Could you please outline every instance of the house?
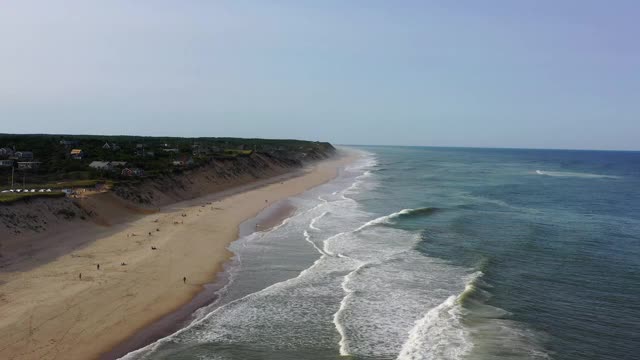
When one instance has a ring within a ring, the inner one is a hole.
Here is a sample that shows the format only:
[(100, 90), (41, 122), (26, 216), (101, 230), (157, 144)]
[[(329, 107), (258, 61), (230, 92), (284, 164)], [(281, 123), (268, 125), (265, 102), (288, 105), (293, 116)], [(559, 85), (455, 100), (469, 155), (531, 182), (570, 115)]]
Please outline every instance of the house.
[(11, 148), (7, 147), (3, 147), (5, 148), (0, 148), (0, 157), (2, 158), (6, 158), (10, 157), (14, 155), (14, 151)]
[(110, 163), (105, 161), (94, 161), (89, 164), (89, 167), (99, 170), (110, 170)]
[(106, 142), (105, 143), (102, 147), (103, 149), (108, 150), (116, 151), (120, 149), (120, 148), (117, 144), (113, 143), (109, 144), (110, 143)]
[(14, 160), (0, 160), (0, 167), (11, 167), (13, 166)]
[(18, 151), (14, 153), (14, 157), (17, 159), (22, 160), (32, 160), (34, 157), (33, 152), (29, 151)]
[(177, 148), (166, 148), (168, 149), (163, 149), (164, 152), (173, 153), (178, 153), (181, 151)]
[(70, 157), (75, 160), (81, 160), (84, 156), (84, 154), (82, 150), (80, 149), (72, 149), (70, 153)]
[(22, 170), (26, 170), (37, 169), (40, 165), (42, 163), (35, 161), (30, 161), (28, 162), (18, 162), (18, 169)]
[(123, 167), (127, 165), (127, 162), (123, 161), (111, 161), (110, 163), (112, 167)]

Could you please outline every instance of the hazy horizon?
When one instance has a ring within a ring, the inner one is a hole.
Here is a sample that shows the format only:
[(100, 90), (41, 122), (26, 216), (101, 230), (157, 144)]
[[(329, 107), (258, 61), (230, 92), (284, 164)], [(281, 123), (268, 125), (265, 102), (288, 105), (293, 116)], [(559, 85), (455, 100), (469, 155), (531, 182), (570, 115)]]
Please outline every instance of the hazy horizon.
[(328, 141), (334, 144), (607, 150), (640, 150), (637, 139), (640, 132), (640, 48), (635, 38), (639, 30), (640, 3), (619, 0), (614, 6), (596, 1), (543, 1), (528, 4), (498, 1), (449, 3), (408, 1), (389, 3), (380, 1), (328, 2), (285, 1), (269, 4), (257, 1), (223, 1), (212, 3), (197, 1), (88, 2), (67, 0), (56, 3), (26, 0), (2, 5), (0, 13), (0, 39), (4, 45), (0, 65), (0, 113), (2, 133), (114, 134), (145, 136), (286, 138)]

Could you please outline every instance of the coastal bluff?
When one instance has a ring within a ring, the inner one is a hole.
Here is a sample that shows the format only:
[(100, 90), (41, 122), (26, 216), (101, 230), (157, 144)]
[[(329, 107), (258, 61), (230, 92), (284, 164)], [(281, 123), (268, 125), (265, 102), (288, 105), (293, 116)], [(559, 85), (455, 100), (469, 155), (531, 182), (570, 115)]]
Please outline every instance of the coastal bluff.
[[(56, 251), (52, 251), (52, 238), (62, 238), (56, 235), (76, 231), (92, 232), (128, 222), (149, 214), (157, 213), (162, 208), (179, 202), (243, 187), (257, 186), (272, 179), (294, 176), (307, 166), (321, 160), (332, 157), (337, 151), (330, 143), (296, 142), (294, 146), (282, 145), (272, 140), (261, 147), (252, 139), (254, 150), (229, 150), (213, 145), (190, 146), (187, 154), (164, 152), (173, 155), (166, 158), (164, 164), (158, 165), (160, 157), (153, 159), (133, 160), (144, 165), (148, 163), (161, 168), (149, 170), (144, 176), (124, 177), (114, 171), (97, 171), (98, 181), (83, 182), (65, 189), (66, 196), (27, 196), (14, 201), (0, 202), (0, 269), (15, 266), (21, 267), (30, 262), (39, 263), (63, 254), (90, 241), (90, 237), (71, 236), (55, 247)], [(87, 165), (91, 159), (77, 160), (70, 159), (70, 163), (75, 167), (82, 161)], [(22, 141), (28, 143), (38, 139), (33, 137), (16, 137)], [(48, 170), (40, 170), (38, 176), (41, 180), (46, 178)], [(227, 142), (227, 146), (243, 149), (247, 147)], [(43, 148), (39, 153), (48, 154), (56, 150)], [(39, 156), (37, 150), (34, 155), (47, 161), (46, 155)], [(74, 147), (81, 143), (74, 140), (70, 146)], [(120, 140), (120, 146), (126, 147), (124, 140)], [(102, 140), (91, 140), (98, 145)], [(69, 147), (65, 141), (60, 147)], [(97, 150), (86, 152), (96, 154)]]

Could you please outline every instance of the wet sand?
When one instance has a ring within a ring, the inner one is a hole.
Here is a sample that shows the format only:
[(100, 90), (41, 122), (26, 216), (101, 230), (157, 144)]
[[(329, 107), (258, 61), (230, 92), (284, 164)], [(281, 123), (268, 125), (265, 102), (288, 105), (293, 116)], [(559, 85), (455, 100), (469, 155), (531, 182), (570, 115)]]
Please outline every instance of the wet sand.
[[(228, 283), (228, 271), (220, 271), (212, 283), (204, 284), (202, 290), (193, 299), (176, 310), (168, 314), (141, 330), (106, 353), (101, 354), (100, 359), (107, 360), (120, 358), (130, 352), (143, 347), (161, 338), (171, 334), (190, 323), (194, 319), (193, 313), (200, 308), (211, 304), (217, 300), (216, 292)], [(268, 231), (282, 223), (295, 213), (296, 208), (286, 200), (274, 204), (264, 210), (256, 217), (246, 220), (240, 225), (239, 236), (246, 236), (258, 231)]]

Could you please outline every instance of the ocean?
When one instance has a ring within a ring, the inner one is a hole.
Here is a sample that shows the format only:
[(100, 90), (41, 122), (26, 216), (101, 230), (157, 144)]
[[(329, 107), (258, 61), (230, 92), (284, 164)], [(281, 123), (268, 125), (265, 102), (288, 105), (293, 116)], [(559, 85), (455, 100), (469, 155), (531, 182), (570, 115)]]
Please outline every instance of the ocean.
[(356, 147), (362, 158), (341, 171), (335, 180), (286, 201), (298, 209), (283, 224), (267, 232), (252, 232), (245, 227), (231, 249), (236, 255), (225, 271), (228, 281), (214, 303), (196, 312), (192, 323), (176, 333), (124, 357), (128, 359), (468, 359), (640, 359), (640, 152), (399, 147)]

